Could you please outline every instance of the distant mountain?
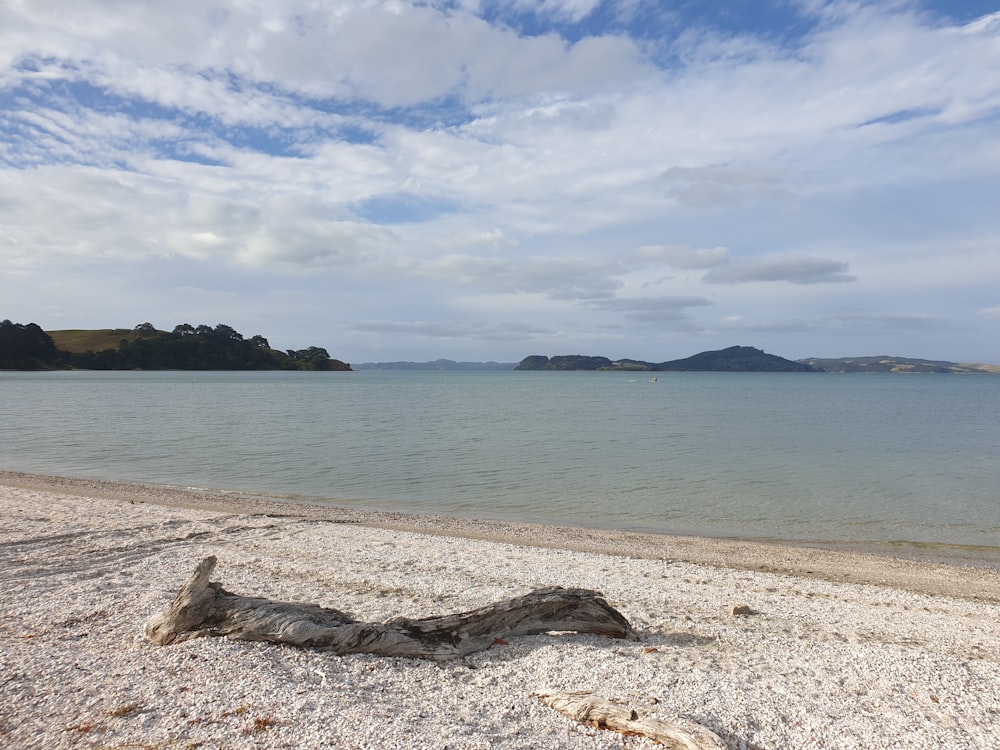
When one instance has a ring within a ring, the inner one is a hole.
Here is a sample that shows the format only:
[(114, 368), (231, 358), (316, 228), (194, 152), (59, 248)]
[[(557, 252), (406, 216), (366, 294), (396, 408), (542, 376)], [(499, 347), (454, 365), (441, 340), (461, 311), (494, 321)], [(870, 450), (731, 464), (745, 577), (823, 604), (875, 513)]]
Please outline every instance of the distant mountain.
[(355, 370), (390, 370), (455, 371), (482, 371), (511, 370), (515, 369), (517, 363), (500, 363), (492, 361), (484, 362), (459, 362), (447, 359), (439, 359), (434, 361), (422, 362), (394, 361), (396, 362), (366, 363), (359, 365), (354, 365)]
[(703, 352), (684, 359), (675, 360), (662, 363), (654, 369), (662, 371), (713, 371), (736, 372), (819, 372), (818, 368), (770, 354), (753, 347), (734, 346), (720, 350)]
[(947, 361), (941, 361), (881, 355), (877, 356), (834, 358), (808, 358), (797, 361), (828, 372), (839, 373), (870, 373), (874, 372), (891, 373), (926, 373), (985, 374), (1000, 374), (1000, 365), (958, 363)]
[(613, 361), (605, 357), (577, 355), (563, 355), (550, 358), (542, 355), (534, 355), (526, 358), (514, 369), (521, 370), (595, 370), (610, 371), (617, 370), (640, 371), (710, 371), (733, 372), (819, 372), (817, 368), (769, 354), (752, 347), (734, 346), (726, 349), (703, 352), (684, 359), (653, 363), (630, 359)]

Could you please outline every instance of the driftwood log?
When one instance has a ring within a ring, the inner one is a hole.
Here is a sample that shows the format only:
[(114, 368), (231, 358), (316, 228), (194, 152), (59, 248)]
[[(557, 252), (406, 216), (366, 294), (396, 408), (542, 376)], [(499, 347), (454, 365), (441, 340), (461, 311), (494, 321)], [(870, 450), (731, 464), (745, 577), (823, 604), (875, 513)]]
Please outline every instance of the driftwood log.
[(652, 716), (648, 716), (587, 691), (567, 692), (536, 692), (541, 702), (559, 712), (577, 721), (597, 728), (610, 730), (632, 736), (645, 736), (672, 750), (725, 750), (726, 745), (719, 736), (701, 725), (682, 718), (666, 721)]
[(146, 626), (146, 637), (162, 646), (195, 637), (210, 635), (331, 650), (338, 654), (359, 653), (443, 660), (457, 658), (482, 650), (507, 637), (567, 631), (638, 640), (627, 619), (596, 592), (582, 589), (546, 588), (471, 611), (421, 619), (396, 618), (383, 623), (362, 623), (342, 611), (311, 604), (291, 603), (234, 594), (208, 579), (217, 564), (214, 556), (201, 561), (167, 610), (150, 618)]

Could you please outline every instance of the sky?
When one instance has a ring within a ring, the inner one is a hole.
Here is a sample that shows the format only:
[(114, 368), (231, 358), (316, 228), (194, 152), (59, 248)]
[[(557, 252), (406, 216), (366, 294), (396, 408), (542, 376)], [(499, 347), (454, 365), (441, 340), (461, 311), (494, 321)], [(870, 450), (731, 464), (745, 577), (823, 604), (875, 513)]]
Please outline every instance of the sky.
[(662, 361), (735, 345), (754, 346), (787, 358), (886, 355), (1000, 363), (1000, 0), (281, 0), (3, 0), (0, 4), (0, 317), (49, 329), (225, 324), (283, 350), (319, 346), (347, 362), (447, 359), (516, 362), (529, 355), (580, 354)]

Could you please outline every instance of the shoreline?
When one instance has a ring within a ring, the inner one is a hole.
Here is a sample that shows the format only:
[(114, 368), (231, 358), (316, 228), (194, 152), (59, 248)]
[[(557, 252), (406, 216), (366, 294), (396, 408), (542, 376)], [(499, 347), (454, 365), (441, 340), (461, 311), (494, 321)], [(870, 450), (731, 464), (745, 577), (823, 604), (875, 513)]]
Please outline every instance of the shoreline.
[(964, 557), (944, 556), (921, 559), (860, 550), (734, 539), (676, 535), (407, 513), (341, 506), (244, 493), (158, 485), (136, 482), (90, 479), (0, 470), (0, 486), (65, 493), (88, 497), (144, 503), (161, 506), (352, 524), (369, 527), (544, 548), (711, 566), (721, 568), (807, 577), (840, 583), (881, 585), (915, 592), (1000, 602), (1000, 567), (991, 561), (978, 562)]
[[(726, 750), (905, 748), (994, 749), (1000, 737), (1000, 573), (989, 569), (931, 564), (866, 555), (736, 542), (486, 522), (288, 504), (265, 498), (143, 485), (0, 472), (0, 746), (13, 750), (143, 748), (301, 748), (447, 750), (654, 750), (653, 740), (620, 735), (577, 722), (544, 705), (540, 694), (588, 691), (639, 716), (696, 724), (718, 736)], [(333, 607), (368, 624), (465, 612), (551, 586), (597, 591), (630, 622), (636, 641), (570, 632), (512, 636), (462, 659), (442, 662), (203, 637), (159, 647), (143, 633), (148, 619), (166, 608), (198, 562), (212, 555), (220, 561), (212, 580), (239, 595)]]

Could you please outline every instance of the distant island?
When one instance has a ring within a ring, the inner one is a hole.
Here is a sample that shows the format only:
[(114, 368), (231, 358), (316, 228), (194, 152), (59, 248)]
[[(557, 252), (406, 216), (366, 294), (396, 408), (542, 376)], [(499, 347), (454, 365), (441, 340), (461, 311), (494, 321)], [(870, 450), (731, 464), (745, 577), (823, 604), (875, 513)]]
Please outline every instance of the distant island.
[(827, 372), (838, 373), (891, 373), (970, 374), (1000, 374), (1000, 365), (995, 365), (980, 363), (960, 363), (883, 355), (879, 356), (834, 358), (836, 359), (813, 358), (802, 359), (797, 361)]
[(516, 370), (581, 371), (625, 371), (754, 372), (891, 373), (970, 374), (1000, 374), (1000, 365), (978, 363), (974, 364), (912, 358), (884, 356), (833, 358), (813, 358), (790, 360), (747, 346), (733, 346), (726, 349), (702, 352), (686, 358), (657, 363), (631, 359), (612, 360), (604, 356), (563, 355), (550, 357), (539, 355), (528, 356), (517, 365)]
[(384, 362), (370, 362), (353, 366), (357, 370), (406, 370), (435, 371), (509, 371), (515, 369), (518, 363), (500, 363), (492, 361), (482, 362), (455, 361), (448, 359), (438, 359), (433, 361), (421, 362), (404, 361)]
[(170, 332), (159, 330), (149, 323), (142, 323), (131, 329), (63, 330), (46, 332), (35, 323), (21, 324), (5, 320), (0, 323), (0, 369), (39, 370), (64, 369), (113, 370), (276, 370), (351, 371), (350, 364), (331, 358), (326, 349), (319, 347), (282, 351), (271, 348), (267, 339), (259, 335), (247, 338), (228, 325), (219, 324), (215, 326), (180, 324)]
[(701, 352), (687, 358), (656, 363), (627, 359), (613, 361), (605, 357), (597, 356), (567, 355), (551, 357), (535, 355), (526, 358), (514, 369), (521, 370), (539, 370), (644, 371), (663, 372), (667, 371), (728, 372), (821, 372), (822, 370), (805, 363), (789, 360), (748, 346), (734, 346), (722, 350)]
[(179, 324), (170, 333), (145, 322), (132, 328), (44, 330), (34, 323), (24, 324), (0, 321), (0, 369), (15, 370), (87, 369), (92, 370), (283, 370), (338, 371), (367, 370), (456, 372), (469, 371), (516, 371), (769, 372), (1000, 374), (1000, 364), (964, 363), (892, 356), (786, 359), (749, 346), (732, 346), (721, 350), (705, 351), (686, 358), (660, 362), (581, 355), (530, 355), (517, 363), (460, 361), (441, 359), (423, 362), (405, 361), (369, 362), (355, 366), (331, 357), (325, 348), (313, 346), (300, 350), (273, 350), (267, 339), (258, 334), (247, 338), (231, 327), (221, 323), (215, 326)]

